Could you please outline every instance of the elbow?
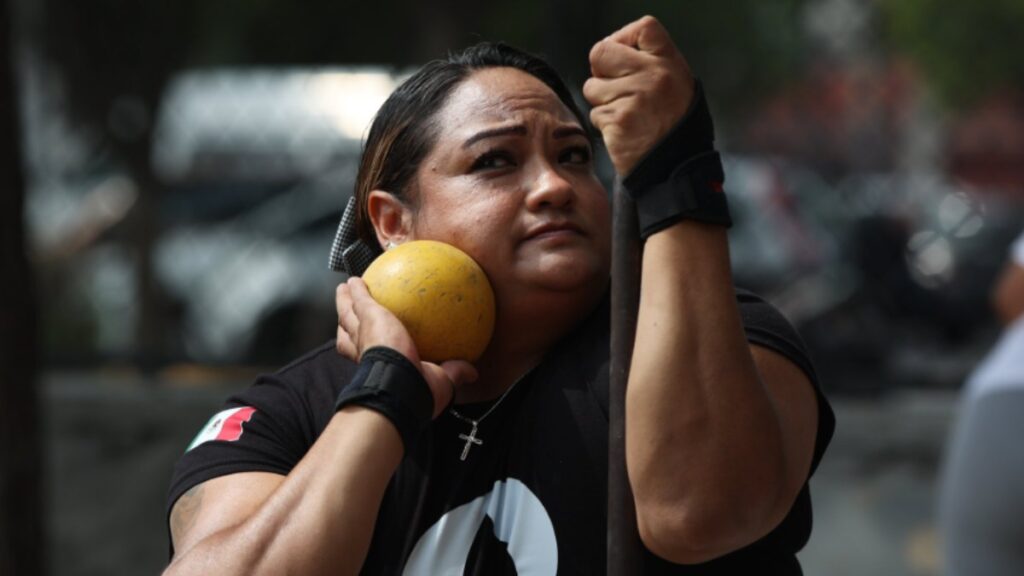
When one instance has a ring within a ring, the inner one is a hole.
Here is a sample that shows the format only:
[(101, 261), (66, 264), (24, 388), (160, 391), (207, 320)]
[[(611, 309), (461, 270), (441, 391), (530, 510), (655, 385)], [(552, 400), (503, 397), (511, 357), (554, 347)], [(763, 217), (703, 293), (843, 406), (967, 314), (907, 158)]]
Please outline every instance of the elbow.
[(790, 506), (781, 505), (774, 499), (765, 499), (763, 490), (761, 498), (719, 498), (717, 503), (705, 498), (705, 503), (688, 502), (668, 503), (637, 502), (637, 520), (639, 535), (645, 547), (654, 554), (672, 563), (690, 565), (708, 562), (751, 544), (766, 535), (782, 521)]
[(673, 563), (690, 565), (704, 563), (728, 552), (716, 540), (709, 532), (696, 530), (692, 523), (671, 514), (646, 512), (637, 510), (637, 522), (639, 535), (645, 547), (652, 553), (663, 559)]
[(697, 514), (678, 513), (664, 510), (642, 512), (638, 510), (637, 518), (639, 535), (644, 545), (649, 551), (663, 559), (673, 563), (689, 565), (704, 563), (724, 555), (742, 546), (733, 544), (734, 534), (721, 526), (727, 523), (720, 518), (696, 519)]
[(187, 576), (195, 573), (195, 569), (190, 565), (194, 563), (186, 555), (180, 554), (175, 554), (170, 563), (161, 574), (161, 576)]

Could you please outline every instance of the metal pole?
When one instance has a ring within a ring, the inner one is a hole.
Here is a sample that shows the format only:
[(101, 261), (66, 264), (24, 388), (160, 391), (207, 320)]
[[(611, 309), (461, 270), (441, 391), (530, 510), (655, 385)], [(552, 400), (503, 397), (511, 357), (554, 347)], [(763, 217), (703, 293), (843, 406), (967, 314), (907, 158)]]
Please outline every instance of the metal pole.
[(625, 409), (626, 389), (636, 330), (640, 282), (641, 249), (635, 203), (625, 192), (620, 180), (616, 178), (613, 190), (611, 319), (609, 410), (607, 576), (632, 576), (642, 573), (642, 547), (637, 528), (634, 501), (626, 470), (625, 447)]

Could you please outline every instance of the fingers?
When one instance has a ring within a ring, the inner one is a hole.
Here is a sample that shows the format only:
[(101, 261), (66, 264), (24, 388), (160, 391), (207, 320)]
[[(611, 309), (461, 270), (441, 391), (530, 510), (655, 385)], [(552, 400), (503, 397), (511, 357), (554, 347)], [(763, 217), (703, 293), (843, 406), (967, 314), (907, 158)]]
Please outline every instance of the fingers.
[(420, 362), (421, 370), (431, 390), (434, 400), (434, 418), (438, 416), (442, 410), (448, 406), (454, 398), (455, 390), (462, 385), (474, 382), (478, 379), (478, 373), (473, 365), (465, 361), (447, 361), (439, 365), (428, 362)]
[(647, 53), (662, 55), (675, 51), (676, 47), (669, 34), (662, 24), (654, 17), (647, 15), (626, 25), (609, 36), (606, 40), (632, 47)]
[(336, 343), (336, 350), (339, 355), (350, 359), (356, 362), (360, 361), (360, 357), (357, 345), (345, 330), (339, 326), (337, 330)]
[(583, 84), (583, 95), (592, 106), (599, 106), (607, 104), (624, 97), (635, 95), (638, 89), (636, 82), (629, 78), (614, 78), (608, 79), (592, 77)]
[(441, 367), (447, 377), (457, 389), (463, 385), (475, 382), (479, 376), (477, 370), (471, 363), (460, 360), (444, 361), (441, 365)]
[(595, 77), (604, 78), (617, 78), (627, 76), (642, 70), (651, 63), (651, 55), (638, 50), (633, 47), (613, 40), (609, 37), (595, 44), (589, 53), (589, 59), (592, 73)]
[(615, 135), (613, 134), (628, 129), (625, 115), (629, 113), (629, 106), (618, 106), (614, 104), (609, 104), (596, 107), (592, 109), (589, 116), (592, 124), (602, 135), (606, 140), (606, 146), (610, 144), (607, 140)]
[(364, 324), (374, 325), (389, 331), (395, 329), (401, 329), (401, 323), (385, 308), (378, 303), (372, 296), (364, 281), (358, 277), (350, 277), (347, 284), (351, 302), (350, 315), (339, 318), (347, 323), (346, 327), (351, 325), (357, 332), (349, 331), (350, 334), (356, 333), (363, 328)]
[(432, 417), (435, 418), (450, 404), (454, 397), (455, 390), (454, 383), (448, 377), (445, 371), (439, 365), (427, 362), (420, 362), (420, 369), (431, 390), (434, 402), (434, 408)]
[(360, 356), (356, 340), (359, 330), (359, 321), (353, 310), (349, 286), (345, 283), (340, 283), (336, 290), (336, 310), (338, 317), (338, 324), (336, 342), (336, 350), (341, 355), (358, 362)]
[(352, 302), (352, 307), (358, 317), (362, 317), (369, 313), (373, 313), (376, 309), (380, 307), (372, 297), (364, 281), (358, 277), (350, 277), (347, 283)]
[(353, 300), (351, 294), (351, 290), (348, 284), (342, 283), (336, 288), (336, 311), (338, 315), (338, 325), (350, 334), (354, 334), (358, 332), (359, 324), (358, 318), (355, 314), (353, 307)]
[(390, 311), (373, 298), (363, 280), (357, 277), (352, 277), (346, 282), (347, 290), (339, 290), (340, 307), (345, 304), (344, 299), (346, 293), (351, 302), (347, 310), (343, 309), (339, 315), (339, 325), (346, 331), (360, 355), (363, 351), (376, 346), (387, 346), (399, 352), (414, 362), (419, 362), (419, 357), (413, 340), (401, 321)]

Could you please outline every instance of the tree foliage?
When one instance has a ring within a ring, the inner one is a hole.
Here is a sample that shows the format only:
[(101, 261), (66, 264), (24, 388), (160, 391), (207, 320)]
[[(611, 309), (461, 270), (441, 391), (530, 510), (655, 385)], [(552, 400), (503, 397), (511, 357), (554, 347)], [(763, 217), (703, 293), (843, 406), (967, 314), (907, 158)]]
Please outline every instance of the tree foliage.
[[(645, 4), (666, 26), (689, 60), (696, 74), (704, 79), (719, 107), (732, 111), (739, 111), (748, 106), (760, 95), (771, 91), (801, 75), (807, 62), (806, 41), (802, 25), (802, 14), (808, 0), (775, 0), (768, 2), (753, 0), (735, 0), (728, 2), (703, 1), (682, 3), (670, 0), (656, 0)], [(634, 4), (622, 2), (615, 20), (620, 24), (633, 17)]]
[[(399, 0), (348, 3), (331, 0), (306, 0), (300, 4), (263, 0), (154, 0), (140, 3), (123, 0), (42, 0), (32, 5), (34, 37), (65, 76), (75, 115), (102, 129), (114, 145), (127, 134), (117, 122), (134, 120), (123, 118), (125, 97), (131, 98), (151, 115), (166, 81), (175, 70), (193, 66), (376, 63), (403, 66), (418, 64), (481, 39), (503, 40), (547, 56), (578, 85), (588, 75), (587, 54), (593, 42), (647, 11), (664, 22), (723, 107), (736, 108), (799, 73), (805, 59), (800, 13), (808, 0), (735, 0), (730, 3), (653, 0), (640, 7), (622, 0), (525, 0), (515, 5), (448, 0), (427, 3)], [(905, 3), (928, 5), (922, 0), (912, 0)]]
[(770, 91), (800, 75), (807, 60), (801, 18), (807, 0), (776, 0), (772, 2), (753, 0), (734, 0), (728, 3), (705, 1), (680, 3), (676, 0), (652, 0), (639, 4), (623, 0), (539, 2), (535, 1), (519, 3), (513, 11), (501, 4), (486, 5), (480, 20), (482, 37), (506, 40), (545, 54), (578, 86), (589, 74), (587, 55), (592, 44), (629, 22), (649, 13), (663, 23), (715, 98), (716, 107), (729, 114), (743, 110), (756, 96)]
[(945, 101), (955, 106), (966, 105), (995, 89), (1024, 89), (1024, 33), (1024, 4), (1018, 0), (978, 0), (971, 2), (959, 0), (902, 0), (879, 3), (887, 38), (893, 47), (908, 54), (917, 61)]

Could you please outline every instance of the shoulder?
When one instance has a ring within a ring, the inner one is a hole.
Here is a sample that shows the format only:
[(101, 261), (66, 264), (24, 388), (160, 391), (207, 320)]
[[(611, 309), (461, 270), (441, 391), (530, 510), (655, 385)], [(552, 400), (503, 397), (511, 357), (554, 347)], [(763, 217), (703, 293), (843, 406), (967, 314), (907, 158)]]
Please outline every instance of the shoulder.
[(774, 306), (762, 297), (750, 291), (736, 287), (736, 296), (748, 342), (752, 345), (768, 349), (778, 354), (801, 370), (806, 376), (814, 391), (817, 407), (817, 428), (811, 470), (812, 474), (817, 467), (834, 433), (835, 427), (835, 415), (828, 400), (824, 394), (809, 352), (798, 331), (786, 317)]
[(251, 386), (230, 397), (227, 402), (227, 406), (246, 406), (254, 408), (262, 421), (285, 436), (302, 439), (304, 443), (312, 443), (330, 420), (337, 395), (350, 380), (356, 369), (356, 364), (336, 353), (333, 339), (312, 350), (275, 372), (260, 375)]
[(357, 366), (354, 362), (338, 354), (335, 347), (335, 341), (332, 339), (305, 354), (273, 373), (273, 377), (300, 385), (323, 385), (340, 390), (355, 371)]
[(304, 428), (295, 432), (307, 437), (316, 436), (329, 419), (337, 395), (352, 377), (357, 367), (354, 363), (342, 357), (335, 351), (334, 342), (330, 341), (312, 350), (276, 371), (259, 375), (252, 384), (229, 397), (225, 407), (240, 406), (252, 407), (275, 426), (284, 427), (300, 424)]
[(817, 387), (817, 377), (806, 346), (798, 331), (780, 310), (762, 297), (748, 290), (736, 287), (736, 298), (747, 339), (750, 343), (768, 348), (783, 355), (805, 372)]
[(230, 396), (220, 408), (212, 411), (210, 419), (200, 429), (176, 464), (172, 477), (168, 507), (190, 488), (209, 479), (240, 472), (268, 472), (286, 475), (316, 440), (333, 415), (335, 398), (354, 372), (355, 364), (337, 354), (331, 341), (311, 351), (277, 371), (259, 376), (252, 385)]

